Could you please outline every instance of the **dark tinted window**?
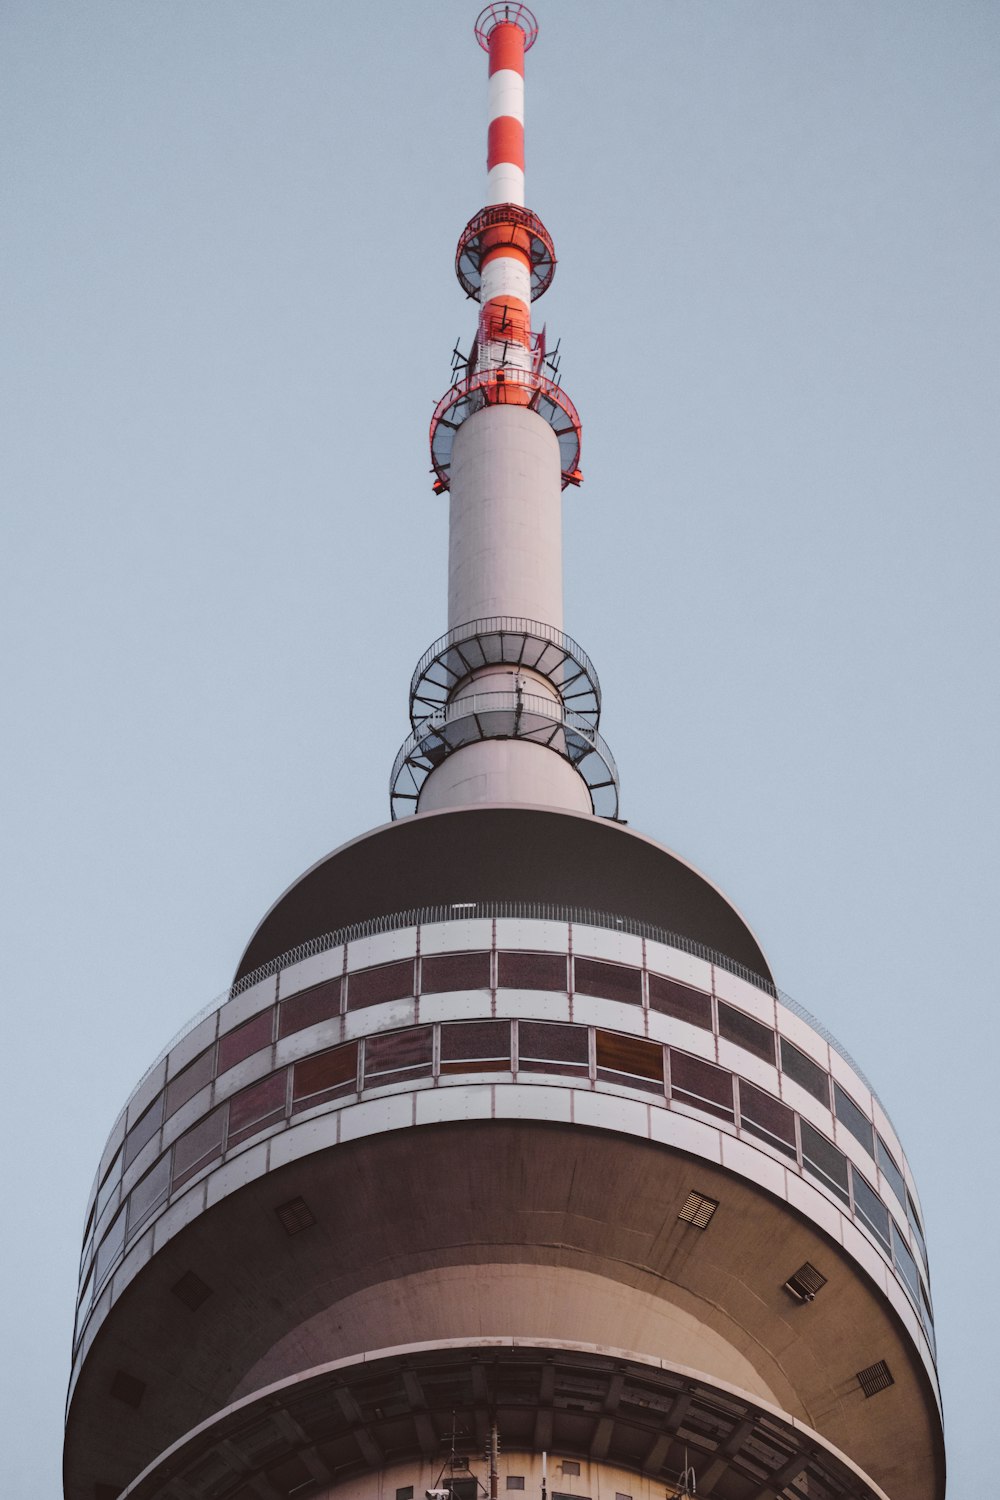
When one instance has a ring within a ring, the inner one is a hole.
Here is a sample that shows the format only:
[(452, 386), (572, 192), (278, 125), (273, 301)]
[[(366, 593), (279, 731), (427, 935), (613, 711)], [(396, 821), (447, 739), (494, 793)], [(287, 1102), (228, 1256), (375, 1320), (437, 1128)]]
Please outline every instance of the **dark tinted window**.
[(827, 1072), (786, 1039), (781, 1037), (781, 1069), (792, 1079), (828, 1108), (830, 1103), (828, 1076)]
[(347, 1009), (351, 1010), (410, 997), (414, 994), (414, 965), (412, 959), (402, 962), (362, 969), (349, 975), (347, 985)]
[(511, 1064), (511, 1023), (507, 1021), (474, 1021), (442, 1024), (441, 1030), (441, 1073), (450, 1073), (478, 1071), (495, 1071), (509, 1069)]
[(598, 1077), (610, 1081), (627, 1082), (635, 1086), (650, 1088), (662, 1094), (664, 1077), (663, 1048), (660, 1044), (621, 1034), (596, 1030), (596, 1057)]
[(170, 1182), (170, 1160), (167, 1152), (140, 1181), (129, 1196), (128, 1213), (128, 1233), (130, 1237), (136, 1232), (155, 1210), (167, 1200)]
[(498, 955), (498, 986), (519, 989), (534, 989), (550, 991), (566, 991), (568, 987), (566, 955), (561, 954), (500, 951)]
[(216, 1110), (179, 1138), (174, 1147), (172, 1187), (176, 1188), (221, 1155), (226, 1113), (226, 1105)]
[(883, 1244), (886, 1249), (890, 1249), (890, 1217), (887, 1209), (879, 1196), (854, 1167), (852, 1171), (855, 1209), (856, 1214), (872, 1231)]
[(669, 978), (650, 972), (648, 976), (649, 1004), (651, 1009), (707, 1030), (712, 1029), (711, 999), (708, 994)]
[(770, 1143), (792, 1158), (796, 1155), (794, 1112), (780, 1102), (744, 1080), (739, 1079), (739, 1092), (742, 1129)]
[(843, 1154), (805, 1119), (800, 1119), (804, 1168), (815, 1177), (826, 1184), (845, 1204), (849, 1204), (848, 1177), (847, 1162)]
[(720, 1001), (718, 1005), (719, 1021), (719, 1035), (773, 1065), (775, 1061), (774, 1031), (750, 1016)]
[(227, 1144), (230, 1148), (268, 1125), (284, 1118), (286, 1106), (287, 1068), (256, 1082), (231, 1098)]
[(835, 1110), (838, 1119), (866, 1150), (870, 1154), (874, 1155), (874, 1135), (873, 1126), (855, 1103), (836, 1081), (834, 1081)]
[(919, 1281), (915, 1260), (900, 1230), (893, 1219), (891, 1223), (893, 1258), (896, 1265), (913, 1295), (914, 1299), (919, 1302)]
[(641, 970), (588, 958), (578, 957), (574, 959), (574, 981), (575, 991), (581, 994), (605, 998), (635, 1005), (642, 1005)]
[(274, 1008), (265, 1011), (220, 1038), (218, 1045), (218, 1073), (221, 1074), (271, 1044), (273, 1034)]
[(906, 1198), (906, 1189), (902, 1174), (892, 1154), (881, 1137), (876, 1135), (876, 1158), (889, 1186), (896, 1195), (901, 1205), (905, 1208)]
[(341, 979), (338, 977), (297, 994), (282, 1002), (279, 1008), (279, 1037), (284, 1037), (339, 1015), (341, 1007)]
[(356, 1091), (358, 1043), (351, 1042), (297, 1062), (293, 1070), (293, 1113), (324, 1102)]
[(670, 1049), (671, 1097), (730, 1120), (734, 1118), (732, 1074), (700, 1059)]
[(126, 1135), (124, 1146), (124, 1166), (127, 1167), (135, 1158), (143, 1147), (156, 1135), (163, 1117), (163, 1094), (156, 1098)]
[(430, 956), (423, 958), (421, 965), (421, 989), (424, 994), (439, 993), (454, 991), (490, 989), (490, 952), (477, 952)]
[(212, 1080), (214, 1073), (214, 1047), (209, 1047), (197, 1057), (172, 1079), (168, 1082), (165, 1092), (165, 1113), (168, 1118)]
[(587, 1027), (544, 1022), (522, 1021), (518, 1023), (519, 1068), (523, 1071), (581, 1074), (587, 1072), (589, 1061), (589, 1037)]
[(424, 1026), (380, 1036), (369, 1037), (365, 1044), (365, 1087), (430, 1075), (432, 1060), (432, 1027)]

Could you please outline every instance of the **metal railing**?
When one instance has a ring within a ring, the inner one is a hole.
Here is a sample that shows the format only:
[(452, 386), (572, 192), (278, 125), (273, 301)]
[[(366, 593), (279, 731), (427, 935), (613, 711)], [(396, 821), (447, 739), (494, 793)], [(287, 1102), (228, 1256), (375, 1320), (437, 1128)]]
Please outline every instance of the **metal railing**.
[(599, 816), (617, 818), (619, 783), (615, 761), (601, 735), (583, 718), (552, 699), (518, 691), (511, 693), (472, 693), (447, 704), (427, 718), (406, 739), (395, 757), (390, 778), (391, 817), (414, 810), (423, 784), (434, 769), (456, 751), (474, 743), (494, 739), (513, 739), (543, 745), (573, 765), (589, 789), (594, 810)]
[[(410, 695), (414, 698), (430, 668), (454, 648), (485, 637), (509, 637), (548, 643), (554, 646), (585, 675), (599, 710), (601, 699), (600, 685), (596, 670), (589, 656), (573, 638), (552, 626), (535, 620), (509, 616), (494, 616), (465, 623), (452, 629), (432, 643), (419, 659), (411, 678)], [(468, 666), (469, 672), (491, 665), (532, 665), (523, 661), (523, 652), (516, 657), (501, 655), (496, 662), (486, 659), (483, 663)]]

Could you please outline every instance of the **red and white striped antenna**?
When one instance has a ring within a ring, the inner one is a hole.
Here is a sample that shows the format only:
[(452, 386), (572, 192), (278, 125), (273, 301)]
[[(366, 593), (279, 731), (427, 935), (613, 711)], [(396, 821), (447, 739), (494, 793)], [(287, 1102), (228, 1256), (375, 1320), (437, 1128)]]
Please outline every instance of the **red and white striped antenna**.
[(474, 32), (489, 58), (486, 206), (463, 229), (456, 253), (456, 274), (467, 295), (481, 303), (476, 335), (463, 377), (440, 400), (432, 419), (430, 437), (435, 492), (440, 493), (450, 488), (451, 455), (455, 434), (466, 418), (487, 405), (522, 405), (538, 412), (553, 428), (558, 438), (563, 485), (580, 483), (580, 418), (545, 358), (544, 340), (531, 331), (531, 303), (550, 286), (556, 263), (552, 239), (541, 220), (524, 204), (524, 58), (538, 36), (538, 23), (527, 5), (496, 0), (481, 11)]

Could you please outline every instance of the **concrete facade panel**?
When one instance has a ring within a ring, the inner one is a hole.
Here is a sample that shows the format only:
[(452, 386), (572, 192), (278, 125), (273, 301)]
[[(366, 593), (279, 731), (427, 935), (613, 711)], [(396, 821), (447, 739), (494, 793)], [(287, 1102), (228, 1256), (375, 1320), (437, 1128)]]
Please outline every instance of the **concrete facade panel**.
[(592, 957), (641, 969), (643, 962), (643, 940), (635, 935), (608, 928), (600, 928), (577, 924), (573, 924), (573, 950), (575, 955)]
[(649, 1037), (710, 1061), (716, 1061), (716, 1038), (712, 1032), (651, 1010), (647, 1014), (647, 1025)]
[(421, 1023), (487, 1018), (492, 1014), (491, 991), (455, 992), (422, 996), (419, 1003), (419, 1019)]
[(493, 1090), (491, 1084), (452, 1086), (424, 1092), (416, 1098), (416, 1125), (425, 1125), (446, 1121), (491, 1118), (493, 1105)]
[(283, 1000), (295, 994), (340, 975), (343, 969), (344, 952), (342, 944), (328, 950), (304, 959), (281, 970), (278, 976), (277, 996)]
[(274, 1171), (286, 1164), (317, 1151), (336, 1145), (339, 1137), (340, 1110), (331, 1114), (322, 1115), (291, 1127), (268, 1142), (269, 1154), (269, 1170)]
[(496, 1016), (556, 1021), (570, 1021), (570, 1002), (567, 994), (532, 990), (497, 989), (495, 1001), (495, 1012)]
[(776, 1009), (778, 1031), (828, 1072), (830, 1048), (824, 1039), (820, 1036), (803, 1020), (778, 1001)]
[(706, 993), (712, 993), (713, 966), (705, 960), (653, 940), (646, 939), (646, 964), (650, 971), (672, 978)]
[(111, 1294), (113, 1302), (119, 1297), (135, 1277), (149, 1261), (153, 1253), (153, 1232), (151, 1228), (145, 1231), (131, 1248), (112, 1279)]
[(650, 1132), (649, 1121), (650, 1106), (636, 1100), (573, 1090), (573, 1123), (647, 1138)]
[(872, 1119), (872, 1094), (870, 1088), (860, 1077), (856, 1071), (839, 1053), (835, 1047), (829, 1047), (830, 1072), (868, 1118)]
[(781, 1075), (781, 1096), (784, 1101), (829, 1138), (833, 1140), (834, 1130), (833, 1116), (830, 1109), (826, 1108), (811, 1094), (792, 1079), (786, 1072)]
[(355, 1039), (366, 1035), (409, 1027), (417, 1023), (417, 1003), (413, 998), (363, 1008), (353, 1012), (349, 1010), (343, 1018), (343, 1035), (345, 1040)]
[(767, 1092), (777, 1096), (779, 1091), (778, 1078), (778, 1070), (753, 1054), (725, 1038), (719, 1037), (717, 1045), (717, 1058), (720, 1065), (727, 1068), (754, 1083)]
[(173, 1078), (211, 1044), (217, 1035), (218, 1011), (214, 1011), (186, 1033), (171, 1050), (167, 1059), (167, 1074), (168, 1080)]
[(746, 1141), (723, 1135), (721, 1139), (721, 1157), (722, 1165), (759, 1185), (779, 1198), (787, 1199), (786, 1170), (781, 1164)]
[(422, 925), (420, 931), (420, 946), (422, 955), (466, 951), (488, 950), (492, 946), (493, 926), (492, 919), (477, 918), (468, 920), (461, 919), (440, 923)]
[(773, 1028), (775, 1024), (775, 1001), (766, 992), (731, 973), (719, 965), (713, 965), (714, 990), (716, 995), (727, 1002)]
[(539, 920), (500, 917), (496, 919), (496, 945), (498, 950), (509, 950), (569, 953), (569, 928), (565, 922), (550, 922)]
[(650, 1135), (653, 1140), (687, 1153), (721, 1164), (722, 1158), (722, 1137), (719, 1130), (696, 1119), (671, 1111), (654, 1109), (650, 1113)]
[(375, 934), (355, 939), (347, 944), (347, 971), (401, 961), (416, 957), (418, 929), (414, 926)]
[(340, 1140), (347, 1141), (369, 1135), (406, 1127), (412, 1124), (414, 1111), (412, 1093), (401, 1093), (363, 1102), (343, 1109), (340, 1116), (341, 1125)]
[(166, 1058), (163, 1058), (150, 1069), (130, 1100), (127, 1110), (127, 1128), (130, 1129), (143, 1114), (163, 1088), (166, 1080)]
[(220, 1036), (232, 1030), (254, 1016), (273, 1005), (277, 997), (277, 975), (270, 975), (251, 986), (224, 1004), (219, 1011), (218, 1031)]
[(593, 1025), (617, 1031), (639, 1035), (645, 1035), (645, 1012), (641, 1006), (576, 993), (573, 997), (571, 1011), (573, 1023)]
[(494, 1091), (494, 1116), (499, 1119), (531, 1119), (569, 1122), (571, 1118), (571, 1089), (564, 1087), (552, 1087), (541, 1084), (526, 1085), (511, 1084), (507, 1085), (496, 1085)]
[(205, 1206), (205, 1181), (200, 1180), (187, 1190), (180, 1198), (176, 1198), (164, 1212), (157, 1218), (153, 1227), (154, 1243), (154, 1254), (158, 1254), (163, 1247), (173, 1236), (203, 1213)]
[(262, 1141), (234, 1155), (208, 1177), (206, 1184), (206, 1207), (210, 1207), (268, 1170), (268, 1141)]
[(839, 1243), (841, 1242), (844, 1217), (839, 1207), (818, 1187), (789, 1171), (786, 1175), (788, 1201)]
[(279, 1039), (274, 1048), (276, 1066), (280, 1067), (310, 1054), (323, 1051), (338, 1044), (345, 1039), (346, 1017), (337, 1016)]

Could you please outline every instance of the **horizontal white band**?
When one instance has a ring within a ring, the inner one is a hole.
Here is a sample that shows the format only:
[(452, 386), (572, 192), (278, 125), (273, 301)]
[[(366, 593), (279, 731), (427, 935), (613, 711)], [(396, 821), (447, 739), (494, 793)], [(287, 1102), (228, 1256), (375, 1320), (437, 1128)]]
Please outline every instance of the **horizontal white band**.
[(508, 202), (523, 206), (525, 193), (524, 184), (525, 178), (522, 169), (509, 163), (499, 163), (487, 172), (487, 204), (492, 205)]
[(482, 281), (479, 299), (482, 304), (495, 297), (515, 297), (530, 306), (530, 272), (523, 262), (510, 256), (498, 256), (488, 261), (482, 271)]
[(493, 120), (501, 116), (512, 116), (524, 125), (524, 78), (512, 69), (500, 69), (489, 78), (488, 109), (488, 119)]

